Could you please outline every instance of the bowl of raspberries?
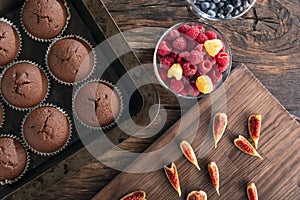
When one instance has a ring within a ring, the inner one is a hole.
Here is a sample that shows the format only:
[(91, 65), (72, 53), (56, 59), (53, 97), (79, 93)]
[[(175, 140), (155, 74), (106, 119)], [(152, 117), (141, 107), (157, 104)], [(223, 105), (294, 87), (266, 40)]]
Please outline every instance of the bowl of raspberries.
[(240, 17), (250, 10), (254, 4), (255, 4), (256, 0), (187, 0), (190, 10), (192, 10), (196, 16), (209, 20), (217, 21), (226, 20), (236, 19)]
[(154, 52), (153, 61), (154, 70), (156, 77), (161, 85), (172, 92), (177, 96), (189, 99), (201, 98), (211, 93), (221, 86), (229, 75), (231, 69), (232, 59), (231, 51), (227, 41), (221, 33), (217, 29), (206, 23), (197, 21), (193, 22), (184, 22), (174, 25), (165, 32), (158, 41)]

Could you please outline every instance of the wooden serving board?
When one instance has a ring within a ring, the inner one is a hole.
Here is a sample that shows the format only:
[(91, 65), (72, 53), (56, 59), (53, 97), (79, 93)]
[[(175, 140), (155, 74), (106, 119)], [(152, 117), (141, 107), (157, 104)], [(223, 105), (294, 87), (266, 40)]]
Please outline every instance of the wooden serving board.
[[(246, 187), (249, 182), (255, 182), (258, 189), (259, 199), (277, 200), (300, 199), (300, 127), (297, 122), (245, 66), (234, 69), (225, 85), (226, 91), (219, 90), (214, 96), (203, 98), (146, 151), (151, 152), (161, 149), (167, 144), (174, 143), (173, 147), (155, 159), (164, 164), (175, 162), (178, 169), (182, 192), (181, 199), (173, 189), (165, 176), (163, 169), (159, 169), (149, 173), (132, 173), (122, 172), (95, 196), (93, 200), (116, 200), (132, 191), (140, 189), (146, 191), (148, 200), (163, 200), (186, 199), (187, 194), (193, 190), (204, 190), (207, 194), (209, 199), (223, 199), (246, 200)], [(252, 113), (262, 113), (262, 127), (261, 138), (258, 145), (258, 152), (263, 156), (264, 160), (244, 154), (234, 146), (233, 141), (240, 134), (250, 139), (247, 130), (247, 116)], [(228, 126), (217, 148), (213, 149), (213, 140), (210, 127), (211, 116), (218, 111), (226, 111), (229, 118)], [(190, 141), (197, 155), (201, 170), (200, 172), (181, 155), (178, 145), (183, 138)], [(211, 161), (215, 161), (219, 167), (220, 175), (220, 196), (218, 196), (211, 183), (206, 165)], [(130, 167), (142, 167), (147, 160), (141, 155)], [(196, 137), (191, 139), (194, 132)], [(172, 159), (178, 155), (178, 159)]]

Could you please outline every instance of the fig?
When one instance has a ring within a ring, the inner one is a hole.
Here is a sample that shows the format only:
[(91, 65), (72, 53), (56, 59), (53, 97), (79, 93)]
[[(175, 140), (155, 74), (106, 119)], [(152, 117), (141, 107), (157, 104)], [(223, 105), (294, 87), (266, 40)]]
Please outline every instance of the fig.
[(140, 190), (136, 191), (134, 191), (126, 195), (119, 200), (146, 200), (146, 193), (144, 191)]
[(258, 196), (257, 189), (254, 183), (249, 183), (247, 187), (247, 192), (248, 200), (258, 200)]
[(252, 139), (254, 143), (254, 146), (257, 150), (258, 145), (258, 141), (260, 136), (261, 128), (261, 122), (262, 116), (259, 114), (250, 114), (248, 118), (248, 128), (250, 136)]
[(260, 155), (250, 143), (247, 139), (240, 135), (239, 136), (239, 137), (235, 139), (234, 138), (234, 143), (237, 148), (243, 152), (250, 155), (260, 158), (262, 161), (263, 159)]
[(188, 195), (186, 200), (207, 200), (207, 194), (203, 191), (199, 190), (201, 191), (191, 191)]
[(219, 172), (217, 164), (214, 162), (210, 162), (208, 165), (208, 169), (210, 177), (214, 187), (215, 187), (217, 194), (220, 195), (219, 190), (219, 184), (220, 180), (219, 179)]
[(180, 148), (185, 157), (194, 165), (195, 165), (198, 170), (200, 170), (200, 168), (195, 154), (193, 149), (189, 143), (187, 141), (183, 140), (180, 144)]
[(215, 146), (216, 149), (218, 143), (220, 140), (226, 128), (228, 119), (226, 113), (223, 113), (219, 112), (217, 113), (216, 113), (213, 119), (213, 134)]
[(179, 179), (177, 168), (175, 164), (176, 163), (171, 163), (171, 167), (165, 166), (164, 165), (164, 170), (167, 177), (172, 186), (177, 192), (180, 198), (181, 196), (181, 191)]

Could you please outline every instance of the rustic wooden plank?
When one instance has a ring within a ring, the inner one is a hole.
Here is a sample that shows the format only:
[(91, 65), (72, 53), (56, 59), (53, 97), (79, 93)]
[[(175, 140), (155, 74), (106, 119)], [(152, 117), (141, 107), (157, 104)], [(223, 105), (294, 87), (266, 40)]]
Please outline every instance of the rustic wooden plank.
[[(290, 116), (285, 109), (245, 67), (234, 70), (226, 84), (226, 111), (229, 117), (229, 124), (225, 133), (217, 149), (212, 149), (213, 145), (212, 134), (207, 135), (211, 118), (211, 113), (212, 105), (216, 104), (217, 109), (224, 109), (223, 105), (217, 101), (225, 99), (221, 95), (213, 102), (208, 98), (203, 99), (198, 105), (201, 113), (199, 122), (199, 114), (193, 111), (194, 107), (148, 149), (147, 152), (152, 152), (175, 140), (173, 148), (158, 158), (162, 164), (174, 161), (177, 164), (181, 181), (183, 196), (179, 198), (176, 193), (170, 186), (161, 169), (148, 173), (133, 174), (124, 172), (119, 175), (109, 184), (104, 189), (100, 191), (94, 199), (108, 200), (109, 199), (117, 199), (126, 193), (138, 189), (142, 189), (146, 191), (149, 199), (184, 199), (190, 190), (197, 189), (201, 189), (207, 192), (209, 199), (220, 199), (211, 184), (207, 171), (207, 162), (212, 161), (217, 162), (221, 175), (221, 189), (220, 187), (221, 198), (244, 199), (246, 198), (245, 188), (248, 182), (253, 181), (257, 183), (259, 194), (261, 199), (294, 199), (298, 198), (300, 194), (299, 181), (297, 175), (300, 169), (300, 151), (297, 144), (300, 142), (300, 127), (296, 120)], [(262, 134), (258, 150), (264, 158), (263, 161), (242, 153), (233, 146), (233, 139), (240, 134), (248, 138), (247, 129), (247, 116), (254, 112), (261, 113), (263, 117)], [(192, 144), (196, 152), (200, 152), (198, 156), (202, 170), (200, 172), (194, 167), (189, 164), (183, 156), (175, 160), (169, 159), (175, 154), (180, 154), (178, 144), (181, 139), (189, 139), (194, 122), (198, 125), (197, 134)], [(146, 159), (141, 156), (130, 167), (141, 167), (145, 165)], [(180, 123), (185, 124), (185, 128), (181, 130), (178, 129)]]

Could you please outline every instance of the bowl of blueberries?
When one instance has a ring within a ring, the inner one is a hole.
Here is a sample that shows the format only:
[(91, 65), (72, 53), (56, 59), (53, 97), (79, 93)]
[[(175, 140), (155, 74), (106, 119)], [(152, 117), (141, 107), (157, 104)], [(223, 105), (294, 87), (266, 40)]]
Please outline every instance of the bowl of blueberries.
[(256, 0), (187, 0), (189, 7), (198, 17), (213, 21), (217, 21), (228, 20), (236, 19), (240, 17), (246, 13), (255, 4)]

